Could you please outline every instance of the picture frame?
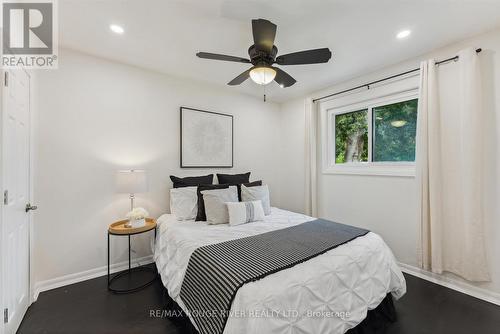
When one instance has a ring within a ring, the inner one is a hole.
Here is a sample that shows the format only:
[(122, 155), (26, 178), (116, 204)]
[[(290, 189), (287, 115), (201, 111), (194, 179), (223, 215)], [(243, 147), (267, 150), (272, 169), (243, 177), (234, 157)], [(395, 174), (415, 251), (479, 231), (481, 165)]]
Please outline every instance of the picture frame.
[(232, 168), (234, 164), (234, 134), (233, 115), (180, 106), (180, 168)]

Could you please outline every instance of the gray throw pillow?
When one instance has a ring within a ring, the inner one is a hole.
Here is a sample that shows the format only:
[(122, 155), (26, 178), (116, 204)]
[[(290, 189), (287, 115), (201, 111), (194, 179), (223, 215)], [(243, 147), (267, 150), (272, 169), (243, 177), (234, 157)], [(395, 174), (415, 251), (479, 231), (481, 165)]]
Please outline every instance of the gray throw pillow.
[(229, 223), (229, 216), (227, 207), (226, 202), (238, 202), (238, 195), (236, 186), (231, 186), (228, 188), (224, 189), (206, 190), (202, 192), (206, 215), (206, 220), (208, 224), (222, 224)]
[(242, 201), (246, 202), (251, 201), (261, 200), (265, 215), (271, 214), (271, 210), (269, 190), (267, 185), (250, 187), (246, 187), (245, 185), (241, 185), (241, 197)]

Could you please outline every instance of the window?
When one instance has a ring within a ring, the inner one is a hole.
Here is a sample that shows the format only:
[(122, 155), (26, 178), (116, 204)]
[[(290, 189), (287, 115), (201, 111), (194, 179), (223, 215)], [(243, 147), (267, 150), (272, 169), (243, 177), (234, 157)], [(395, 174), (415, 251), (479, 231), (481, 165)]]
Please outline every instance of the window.
[(372, 108), (373, 130), (373, 151), (372, 160), (377, 162), (392, 161), (400, 161), (413, 162), (415, 159), (415, 143), (418, 99), (411, 100)]
[(355, 162), (364, 162), (368, 161), (368, 118), (367, 120), (368, 109), (351, 112), (335, 115), (335, 159), (336, 163)]
[(418, 101), (416, 91), (372, 100), (366, 102), (353, 104), (337, 108), (327, 109), (328, 122), (327, 131), (327, 148), (325, 153), (329, 156), (325, 172), (341, 173), (395, 175), (409, 176), (414, 175), (414, 170), (416, 135), (417, 111)]

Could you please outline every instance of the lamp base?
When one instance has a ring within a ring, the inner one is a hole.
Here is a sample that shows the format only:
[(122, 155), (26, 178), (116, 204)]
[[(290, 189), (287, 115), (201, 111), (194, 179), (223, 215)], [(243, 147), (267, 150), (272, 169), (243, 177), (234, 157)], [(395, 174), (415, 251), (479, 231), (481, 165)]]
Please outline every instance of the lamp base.
[(131, 212), (134, 208), (134, 202), (135, 196), (134, 194), (130, 194), (131, 206)]

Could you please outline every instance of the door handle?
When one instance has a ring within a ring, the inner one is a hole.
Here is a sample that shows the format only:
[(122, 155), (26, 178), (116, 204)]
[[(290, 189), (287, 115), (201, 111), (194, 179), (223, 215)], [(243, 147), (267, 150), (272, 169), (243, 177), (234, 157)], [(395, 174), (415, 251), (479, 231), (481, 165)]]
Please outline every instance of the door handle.
[(27, 205), (26, 203), (25, 211), (28, 212), (32, 210), (37, 210), (38, 207), (35, 205), (36, 206), (32, 206), (29, 202)]

